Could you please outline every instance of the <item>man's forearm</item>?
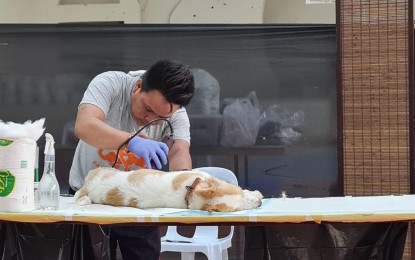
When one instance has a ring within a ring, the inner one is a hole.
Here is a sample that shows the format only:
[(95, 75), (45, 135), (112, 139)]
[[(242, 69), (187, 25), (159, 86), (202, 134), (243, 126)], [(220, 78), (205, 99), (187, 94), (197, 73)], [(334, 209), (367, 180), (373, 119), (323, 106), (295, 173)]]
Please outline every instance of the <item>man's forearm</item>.
[(169, 171), (187, 170), (191, 170), (192, 168), (192, 164), (190, 154), (187, 158), (182, 156), (180, 159), (176, 160), (169, 161)]
[(192, 162), (191, 157), (189, 151), (189, 145), (186, 143), (179, 143), (182, 142), (186, 142), (182, 140), (178, 140), (173, 146), (169, 153), (169, 170), (171, 171), (175, 171), (179, 170), (188, 169), (188, 170), (192, 169)]
[(92, 146), (103, 149), (118, 149), (121, 144), (127, 140), (130, 134), (126, 132), (113, 128), (102, 121), (96, 118), (92, 118), (87, 121), (89, 122), (81, 121), (77, 120), (75, 127), (75, 133), (77, 137)]

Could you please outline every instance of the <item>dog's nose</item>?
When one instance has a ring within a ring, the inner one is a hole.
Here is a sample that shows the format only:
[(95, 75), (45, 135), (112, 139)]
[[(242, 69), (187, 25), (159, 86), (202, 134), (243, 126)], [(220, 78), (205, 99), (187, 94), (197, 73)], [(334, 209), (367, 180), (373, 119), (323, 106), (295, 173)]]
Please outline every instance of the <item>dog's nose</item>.
[(262, 204), (262, 200), (259, 200), (258, 205), (259, 208)]

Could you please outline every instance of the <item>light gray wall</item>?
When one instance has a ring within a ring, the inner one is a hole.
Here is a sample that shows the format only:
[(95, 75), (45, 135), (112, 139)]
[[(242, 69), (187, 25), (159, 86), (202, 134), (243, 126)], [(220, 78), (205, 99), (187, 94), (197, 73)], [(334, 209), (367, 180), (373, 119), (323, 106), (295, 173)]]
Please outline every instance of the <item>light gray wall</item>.
[[(216, 23), (302, 23), (335, 24), (335, 4), (306, 4), (307, 0), (184, 0), (19, 0), (1, 0), (0, 23), (56, 23), (79, 22), (121, 22), (133, 24), (144, 23), (183, 23), (187, 24)], [(99, 2), (104, 4), (96, 4)]]

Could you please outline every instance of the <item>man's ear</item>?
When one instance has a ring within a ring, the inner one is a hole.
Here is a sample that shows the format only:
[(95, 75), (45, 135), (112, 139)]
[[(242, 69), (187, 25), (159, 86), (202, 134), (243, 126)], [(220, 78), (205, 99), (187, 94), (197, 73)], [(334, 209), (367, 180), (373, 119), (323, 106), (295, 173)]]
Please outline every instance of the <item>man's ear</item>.
[(142, 85), (142, 81), (140, 78), (136, 83), (133, 88), (133, 93), (137, 92), (135, 91), (140, 91)]

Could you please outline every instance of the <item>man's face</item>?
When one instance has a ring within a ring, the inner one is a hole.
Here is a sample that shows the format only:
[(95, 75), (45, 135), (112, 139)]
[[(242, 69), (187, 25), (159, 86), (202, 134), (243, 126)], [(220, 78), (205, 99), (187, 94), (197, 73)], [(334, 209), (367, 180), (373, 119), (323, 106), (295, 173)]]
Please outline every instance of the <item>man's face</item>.
[[(134, 85), (133, 93), (131, 97), (131, 113), (134, 120), (138, 125), (144, 125), (155, 119), (160, 118), (170, 118), (175, 111), (179, 108), (179, 105), (169, 103), (164, 97), (158, 90), (154, 90), (147, 92), (141, 91), (141, 80), (138, 80), (135, 86)], [(164, 122), (161, 120), (154, 123), (155, 124), (160, 124)]]

